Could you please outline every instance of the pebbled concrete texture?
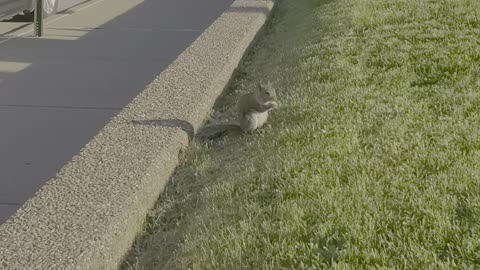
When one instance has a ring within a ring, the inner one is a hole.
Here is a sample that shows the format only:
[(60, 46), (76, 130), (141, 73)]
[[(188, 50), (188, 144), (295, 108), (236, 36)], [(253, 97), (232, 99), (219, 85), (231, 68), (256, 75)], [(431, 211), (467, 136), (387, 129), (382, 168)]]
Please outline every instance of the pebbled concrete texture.
[(56, 176), (45, 185), (17, 211), (15, 215), (0, 227), (0, 269), (116, 269), (136, 236), (146, 212), (155, 202), (178, 162), (178, 152), (187, 145), (194, 132), (198, 128), (217, 97), (225, 87), (247, 48), (265, 21), (274, 4), (272, 0), (236, 0), (208, 29), (130, 103), (84, 147), (80, 153), (64, 166)]
[(0, 224), (4, 223), (12, 213), (12, 206), (19, 207), (50, 179), (75, 155), (123, 108), (165, 69), (221, 15), (235, 0), (74, 0), (84, 2), (46, 19), (43, 38), (32, 38), (31, 25), (20, 28), (22, 22), (7, 26), (1, 31), (4, 22), (0, 22), (0, 33), (8, 32), (9, 40), (0, 44), (0, 204), (8, 207), (0, 207)]

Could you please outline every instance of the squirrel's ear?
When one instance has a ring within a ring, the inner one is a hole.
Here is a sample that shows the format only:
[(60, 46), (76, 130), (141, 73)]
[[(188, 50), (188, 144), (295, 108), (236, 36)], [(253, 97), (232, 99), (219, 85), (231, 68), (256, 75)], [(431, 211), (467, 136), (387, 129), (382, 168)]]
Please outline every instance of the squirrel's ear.
[(260, 81), (257, 85), (258, 89), (260, 90), (265, 89), (265, 87)]
[(269, 88), (273, 88), (273, 85), (270, 80), (269, 80), (267, 84)]

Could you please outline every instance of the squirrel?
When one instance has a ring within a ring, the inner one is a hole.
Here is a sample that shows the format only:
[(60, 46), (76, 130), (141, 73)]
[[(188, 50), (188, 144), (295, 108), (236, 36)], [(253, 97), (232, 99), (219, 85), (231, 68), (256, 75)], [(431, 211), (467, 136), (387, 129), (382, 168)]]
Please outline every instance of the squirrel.
[(223, 136), (231, 132), (235, 132), (250, 133), (255, 130), (262, 127), (266, 123), (270, 111), (279, 107), (279, 104), (277, 100), (276, 91), (269, 80), (266, 85), (262, 83), (258, 83), (256, 89), (252, 92), (241, 96), (238, 102), (239, 124), (220, 124), (207, 126), (200, 130), (196, 137), (202, 140), (212, 140)]

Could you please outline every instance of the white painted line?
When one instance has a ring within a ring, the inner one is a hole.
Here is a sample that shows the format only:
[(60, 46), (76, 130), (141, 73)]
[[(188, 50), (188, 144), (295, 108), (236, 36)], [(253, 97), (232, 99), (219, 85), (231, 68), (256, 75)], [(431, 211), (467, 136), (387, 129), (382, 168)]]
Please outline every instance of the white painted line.
[[(16, 37), (21, 37), (25, 35), (34, 31), (33, 29), (27, 31), (13, 36), (4, 40), (0, 41), (0, 44), (2, 44), (13, 39), (18, 38)], [(92, 3), (76, 10), (74, 11), (78, 12), (86, 9), (105, 1), (106, 0), (99, 0), (97, 1)], [(71, 14), (65, 14), (57, 18), (51, 20), (45, 23), (45, 25), (47, 25), (57, 21)]]
[(123, 31), (135, 31), (144, 32), (151, 31), (168, 32), (201, 32), (201, 30), (191, 29), (172, 29), (162, 28), (158, 29), (152, 28), (133, 28), (126, 27), (122, 28), (118, 28), (118, 30)]
[(185, 29), (179, 28), (181, 29), (169, 28), (142, 28), (136, 27), (138, 28), (132, 27), (113, 28), (95, 27), (86, 27), (71, 26), (67, 27), (50, 27), (47, 29), (66, 30), (103, 30), (105, 29), (110, 30), (131, 31), (155, 31), (176, 32), (200, 32), (203, 30), (195, 29)]
[(99, 1), (91, 3), (91, 4), (78, 9), (79, 10), (75, 10), (75, 11), (79, 12), (77, 11), (81, 11), (85, 9), (93, 6), (105, 1), (106, 0), (99, 0)]
[(13, 39), (20, 36), (17, 35), (15, 36), (13, 36), (4, 40), (0, 41), (0, 44), (2, 44)]

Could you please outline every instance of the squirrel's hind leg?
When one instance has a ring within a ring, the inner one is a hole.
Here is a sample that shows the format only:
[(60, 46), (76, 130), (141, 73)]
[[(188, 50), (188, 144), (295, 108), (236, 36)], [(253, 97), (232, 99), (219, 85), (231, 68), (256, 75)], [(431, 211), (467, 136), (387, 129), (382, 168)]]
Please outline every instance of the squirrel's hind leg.
[(248, 114), (240, 118), (240, 126), (241, 130), (245, 133), (249, 133), (257, 128), (257, 120), (254, 114)]

